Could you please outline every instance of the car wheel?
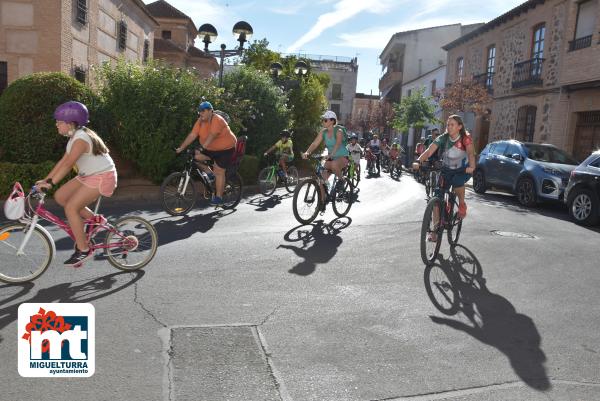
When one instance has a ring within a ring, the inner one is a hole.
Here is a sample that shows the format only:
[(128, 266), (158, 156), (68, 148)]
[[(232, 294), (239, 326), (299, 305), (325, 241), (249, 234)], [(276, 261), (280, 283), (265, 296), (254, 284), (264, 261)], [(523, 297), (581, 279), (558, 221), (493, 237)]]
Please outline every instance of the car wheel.
[(523, 206), (532, 207), (536, 205), (536, 198), (535, 187), (534, 183), (532, 179), (528, 177), (524, 177), (518, 180), (517, 187), (517, 194), (518, 200)]
[(487, 188), (486, 187), (485, 177), (483, 171), (481, 170), (476, 170), (476, 171), (473, 178), (473, 188), (476, 193), (481, 194), (485, 193)]
[(598, 220), (598, 211), (599, 203), (598, 199), (592, 191), (585, 188), (577, 189), (573, 193), (569, 198), (568, 206), (569, 214), (575, 223), (583, 225), (594, 225)]

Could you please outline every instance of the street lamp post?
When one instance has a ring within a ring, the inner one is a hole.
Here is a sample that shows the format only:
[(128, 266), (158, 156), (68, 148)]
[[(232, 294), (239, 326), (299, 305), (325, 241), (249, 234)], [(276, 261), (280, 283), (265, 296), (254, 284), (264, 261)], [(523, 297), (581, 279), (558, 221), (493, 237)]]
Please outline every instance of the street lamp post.
[(280, 77), (283, 71), (283, 67), (281, 63), (277, 62), (272, 63), (270, 67), (270, 71), (275, 82), (282, 85), (284, 90), (289, 90), (298, 87), (300, 83), (300, 79), (304, 76), (308, 74), (308, 65), (304, 61), (300, 60), (296, 62), (294, 68), (294, 72), (299, 79), (285, 79)]
[(220, 58), (219, 83), (219, 87), (223, 87), (223, 78), (224, 58), (235, 56), (240, 56), (244, 49), (244, 43), (252, 38), (253, 30), (251, 25), (244, 21), (238, 21), (233, 28), (233, 33), (236, 39), (240, 44), (238, 49), (226, 50), (226, 44), (221, 44), (220, 50), (213, 51), (208, 49), (208, 45), (216, 40), (218, 34), (216, 28), (212, 25), (207, 23), (200, 26), (198, 30), (199, 32), (198, 36), (200, 37), (205, 45), (204, 52)]

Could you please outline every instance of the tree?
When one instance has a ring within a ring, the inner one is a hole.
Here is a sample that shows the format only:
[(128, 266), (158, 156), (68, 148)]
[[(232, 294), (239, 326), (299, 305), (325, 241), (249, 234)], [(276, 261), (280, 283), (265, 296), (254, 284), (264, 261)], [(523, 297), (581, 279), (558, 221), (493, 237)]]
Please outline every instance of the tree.
[(462, 112), (473, 112), (479, 116), (484, 113), (488, 104), (493, 100), (485, 86), (478, 82), (471, 80), (464, 80), (455, 82), (445, 89), (439, 92), (440, 104), (443, 110), (451, 113)]
[(415, 91), (409, 96), (402, 98), (400, 103), (393, 106), (395, 115), (391, 126), (401, 132), (405, 132), (411, 127), (417, 129), (421, 129), (427, 124), (439, 122), (435, 117), (435, 106), (432, 97), (428, 97), (424, 96), (424, 87)]
[(242, 63), (245, 65), (253, 66), (255, 69), (268, 72), (272, 63), (280, 60), (280, 54), (269, 49), (268, 50), (269, 41), (265, 38), (261, 40), (256, 40), (243, 52)]

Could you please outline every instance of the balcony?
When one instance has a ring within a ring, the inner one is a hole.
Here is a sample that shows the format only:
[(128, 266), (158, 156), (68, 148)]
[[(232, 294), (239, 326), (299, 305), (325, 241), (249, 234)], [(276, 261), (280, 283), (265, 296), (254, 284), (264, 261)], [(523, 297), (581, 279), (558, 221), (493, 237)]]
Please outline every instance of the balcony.
[(581, 49), (588, 47), (591, 47), (592, 41), (592, 36), (594, 35), (590, 35), (584, 37), (578, 38), (572, 41), (569, 41), (569, 52)]
[(389, 71), (383, 75), (379, 81), (379, 88), (380, 92), (386, 92), (395, 85), (402, 82), (403, 73), (399, 71)]
[(473, 81), (483, 86), (487, 89), (487, 91), (491, 96), (493, 93), (493, 84), (494, 72), (488, 72), (490, 73), (485, 73), (473, 76)]
[(543, 70), (543, 62), (546, 60), (542, 58), (534, 58), (523, 62), (515, 63), (514, 67), (512, 85), (513, 89), (542, 86), (543, 82), (542, 76)]

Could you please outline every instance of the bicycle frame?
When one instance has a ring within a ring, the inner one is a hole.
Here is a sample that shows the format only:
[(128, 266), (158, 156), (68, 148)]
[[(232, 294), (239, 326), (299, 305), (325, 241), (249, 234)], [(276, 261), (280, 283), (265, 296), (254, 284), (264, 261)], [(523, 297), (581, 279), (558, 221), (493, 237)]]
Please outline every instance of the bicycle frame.
[(202, 171), (195, 163), (194, 155), (194, 151), (187, 151), (187, 158), (185, 166), (183, 171), (185, 174), (186, 178), (183, 184), (183, 187), (178, 189), (180, 193), (185, 193), (186, 189), (190, 182), (193, 173), (195, 172), (206, 188), (209, 188), (212, 193), (213, 189), (211, 184), (205, 180), (201, 173)]

